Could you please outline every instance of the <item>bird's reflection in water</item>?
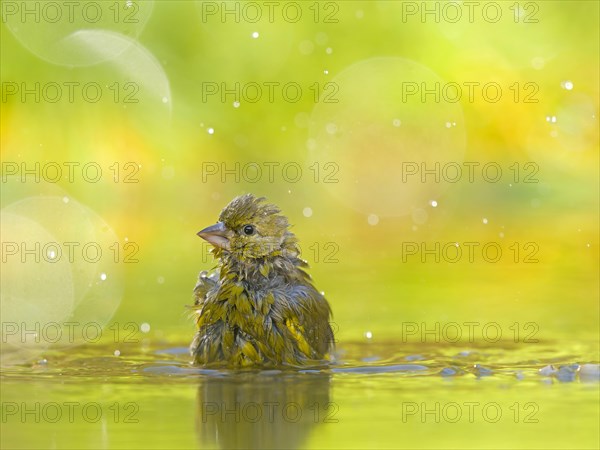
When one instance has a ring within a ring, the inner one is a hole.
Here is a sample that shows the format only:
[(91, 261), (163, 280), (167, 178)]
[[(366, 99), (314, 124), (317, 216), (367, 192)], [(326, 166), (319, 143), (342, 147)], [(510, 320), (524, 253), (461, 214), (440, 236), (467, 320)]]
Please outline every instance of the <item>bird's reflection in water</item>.
[(306, 373), (271, 371), (252, 371), (203, 378), (198, 389), (196, 428), (201, 447), (240, 448), (297, 448), (302, 446), (312, 429), (320, 424), (337, 422), (337, 405), (329, 400), (330, 394), (330, 375), (322, 373)]

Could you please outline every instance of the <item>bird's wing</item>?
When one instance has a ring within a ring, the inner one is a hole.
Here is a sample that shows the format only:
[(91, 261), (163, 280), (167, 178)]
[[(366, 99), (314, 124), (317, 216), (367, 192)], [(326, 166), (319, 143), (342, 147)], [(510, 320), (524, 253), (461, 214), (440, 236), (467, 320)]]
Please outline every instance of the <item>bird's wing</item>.
[(291, 287), (284, 292), (280, 292), (278, 296), (280, 301), (274, 303), (281, 308), (279, 312), (288, 331), (300, 351), (310, 358), (315, 359), (322, 359), (333, 347), (333, 333), (329, 322), (331, 315), (330, 307), (323, 295), (318, 292), (312, 285), (304, 284)]
[(197, 283), (194, 289), (194, 296), (195, 300), (194, 305), (198, 305), (202, 306), (207, 298), (208, 292), (212, 289), (218, 284), (219, 275), (218, 270), (209, 275), (207, 271), (200, 272)]

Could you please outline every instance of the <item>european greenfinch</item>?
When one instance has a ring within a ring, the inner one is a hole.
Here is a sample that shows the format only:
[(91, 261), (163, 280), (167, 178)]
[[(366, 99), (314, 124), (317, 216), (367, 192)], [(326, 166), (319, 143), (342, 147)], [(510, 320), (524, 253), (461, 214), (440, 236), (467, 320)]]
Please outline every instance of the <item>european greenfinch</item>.
[(195, 363), (205, 365), (224, 365), (233, 367), (256, 366), (299, 366), (323, 363), (333, 346), (333, 332), (330, 325), (331, 309), (323, 294), (316, 289), (306, 271), (308, 264), (301, 258), (297, 239), (289, 229), (289, 222), (276, 206), (266, 203), (265, 199), (246, 194), (235, 198), (223, 209), (217, 223), (204, 229), (197, 234), (213, 246), (211, 251), (219, 262), (214, 273), (201, 272), (194, 293), (194, 309), (198, 330), (191, 345), (191, 352)]

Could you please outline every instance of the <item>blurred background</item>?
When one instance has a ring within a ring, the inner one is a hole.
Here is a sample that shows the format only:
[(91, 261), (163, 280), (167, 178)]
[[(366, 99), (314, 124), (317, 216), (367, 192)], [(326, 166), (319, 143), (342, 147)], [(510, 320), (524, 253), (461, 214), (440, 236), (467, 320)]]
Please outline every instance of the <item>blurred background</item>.
[(187, 308), (199, 272), (215, 267), (207, 246), (195, 233), (216, 221), (221, 210), (234, 196), (248, 192), (267, 197), (290, 218), (317, 287), (324, 291), (333, 309), (339, 349), (356, 342), (391, 343), (401, 352), (411, 323), (419, 330), (409, 338), (422, 342), (421, 329), (475, 321), (478, 341), (482, 324), (497, 323), (504, 341), (522, 342), (525, 335), (567, 346), (591, 343), (585, 359), (597, 363), (599, 314), (598, 194), (599, 10), (597, 2), (402, 2), (398, 1), (270, 2), (133, 1), (56, 3), (3, 1), (1, 30), (2, 292), (3, 343), (20, 350), (4, 362), (27, 362), (49, 346), (31, 347), (11, 325), (57, 322), (97, 323), (111, 341), (115, 332), (132, 333), (167, 346), (187, 346), (195, 330)]

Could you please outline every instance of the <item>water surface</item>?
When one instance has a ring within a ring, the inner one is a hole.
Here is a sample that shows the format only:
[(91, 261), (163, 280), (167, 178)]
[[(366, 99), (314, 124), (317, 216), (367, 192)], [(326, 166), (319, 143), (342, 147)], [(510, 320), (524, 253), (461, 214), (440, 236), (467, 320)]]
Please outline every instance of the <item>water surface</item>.
[(212, 370), (191, 366), (184, 342), (164, 344), (145, 341), (140, 345), (120, 345), (84, 346), (67, 351), (52, 351), (36, 362), (5, 368), (2, 377), (2, 448), (412, 448), (467, 447), (471, 448), (526, 447), (571, 448), (574, 440), (564, 429), (576, 430), (578, 446), (597, 447), (599, 395), (598, 360), (591, 359), (595, 346), (578, 343), (570, 347), (558, 342), (543, 342), (533, 346), (503, 342), (495, 345), (401, 344), (381, 342), (339, 343), (335, 361), (330, 367), (274, 370)]

